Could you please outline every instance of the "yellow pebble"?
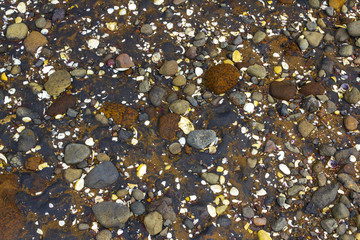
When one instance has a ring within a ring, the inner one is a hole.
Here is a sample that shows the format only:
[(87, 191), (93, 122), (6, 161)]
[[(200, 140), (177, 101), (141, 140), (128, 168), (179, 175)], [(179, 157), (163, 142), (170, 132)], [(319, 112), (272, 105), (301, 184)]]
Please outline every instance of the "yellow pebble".
[(216, 211), (217, 215), (220, 215), (225, 212), (225, 211), (227, 207), (226, 205), (223, 205), (218, 207), (217, 206)]
[(15, 23), (21, 23), (22, 22), (22, 18), (20, 17), (16, 17), (15, 19)]
[(8, 81), (8, 77), (6, 76), (5, 72), (1, 74), (1, 80), (6, 81)]
[(274, 72), (277, 74), (281, 73), (282, 71), (282, 67), (280, 66), (275, 66), (274, 68)]
[(259, 240), (272, 240), (272, 239), (269, 234), (269, 233), (263, 230), (261, 230), (258, 232), (258, 236)]
[(357, 233), (355, 237), (356, 240), (360, 240), (360, 233)]
[(235, 50), (232, 55), (232, 58), (233, 62), (237, 63), (238, 62), (239, 62), (243, 59), (241, 53), (237, 50)]
[(185, 198), (186, 201), (190, 201), (190, 198), (188, 197)]
[(217, 168), (217, 172), (223, 172), (224, 170), (225, 169), (221, 166), (218, 166)]
[(225, 61), (224, 59), (224, 64), (229, 64), (234, 65), (234, 64), (230, 59), (226, 59)]
[(114, 201), (118, 199), (118, 196), (116, 194), (112, 194), (111, 198), (113, 199), (111, 200), (115, 200)]
[(167, 165), (166, 167), (165, 165), (165, 170), (169, 170), (171, 167), (171, 165)]

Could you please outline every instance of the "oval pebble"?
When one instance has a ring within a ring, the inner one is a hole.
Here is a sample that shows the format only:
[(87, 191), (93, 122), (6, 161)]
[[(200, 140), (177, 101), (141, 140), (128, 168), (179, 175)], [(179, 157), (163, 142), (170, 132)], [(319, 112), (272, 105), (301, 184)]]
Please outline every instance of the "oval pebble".
[(279, 164), (279, 168), (281, 171), (282, 172), (287, 175), (290, 175), (291, 173), (290, 169), (284, 164)]

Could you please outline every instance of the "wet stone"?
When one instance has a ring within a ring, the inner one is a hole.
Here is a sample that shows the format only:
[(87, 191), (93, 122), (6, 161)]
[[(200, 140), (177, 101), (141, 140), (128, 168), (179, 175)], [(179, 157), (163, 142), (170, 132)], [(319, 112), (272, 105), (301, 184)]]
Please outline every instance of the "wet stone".
[(70, 164), (75, 164), (79, 163), (83, 161), (88, 157), (90, 156), (91, 151), (87, 145), (76, 143), (69, 143), (65, 148), (65, 152), (64, 159), (65, 163)]
[(151, 35), (153, 32), (152, 26), (149, 24), (145, 24), (141, 27), (140, 32), (146, 35)]
[(350, 216), (350, 213), (347, 207), (342, 203), (339, 203), (335, 205), (332, 209), (332, 213), (334, 217), (334, 218), (339, 219), (341, 219), (346, 218)]
[(178, 75), (180, 76), (175, 77), (172, 82), (173, 85), (176, 86), (180, 87), (185, 85), (186, 83), (186, 78), (182, 75)]
[(130, 68), (135, 66), (135, 65), (128, 54), (124, 53), (116, 57), (116, 67), (121, 68)]
[(357, 129), (358, 125), (358, 123), (357, 119), (350, 115), (349, 115), (344, 118), (344, 124), (345, 128), (349, 131), (353, 131)]
[(109, 125), (109, 121), (104, 115), (100, 114), (96, 114), (95, 116), (95, 120), (100, 123), (100, 124), (104, 126), (108, 126)]
[(35, 146), (37, 142), (35, 133), (30, 129), (26, 128), (28, 129), (24, 129), (20, 134), (18, 142), (18, 151), (25, 152), (29, 151), (31, 148), (35, 147)]
[(35, 112), (32, 110), (26, 107), (19, 107), (18, 109), (17, 107), (16, 113), (17, 117), (21, 118), (26, 117), (28, 117), (32, 119), (40, 118), (40, 115), (36, 112)]
[(144, 214), (145, 212), (145, 208), (144, 204), (140, 203), (142, 202), (136, 201), (134, 203), (130, 205), (130, 208), (133, 213), (138, 216)]
[(146, 228), (150, 235), (155, 235), (161, 232), (163, 223), (163, 220), (162, 215), (155, 211), (146, 215), (144, 219), (144, 224)]
[(111, 240), (112, 236), (112, 233), (107, 229), (100, 231), (96, 236), (96, 240)]
[(24, 45), (27, 51), (33, 54), (35, 54), (38, 48), (41, 47), (42, 47), (48, 43), (48, 41), (46, 37), (39, 32), (37, 31), (32, 31), (26, 38), (24, 41)]
[(314, 96), (319, 95), (323, 95), (325, 93), (325, 89), (320, 83), (316, 82), (310, 82), (303, 86), (299, 91), (299, 92), (305, 96), (313, 95)]
[(118, 179), (119, 175), (119, 173), (115, 166), (112, 162), (107, 161), (99, 164), (92, 169), (85, 178), (85, 186), (91, 188), (101, 188), (109, 186), (113, 184)]
[(178, 70), (178, 65), (176, 61), (174, 60), (170, 60), (172, 61), (166, 61), (161, 67), (159, 71), (160, 74), (163, 75), (168, 76), (172, 76), (176, 74)]
[(309, 47), (309, 44), (307, 40), (303, 38), (298, 38), (297, 41), (299, 48), (304, 51)]
[(303, 105), (302, 103), (304, 110), (305, 110), (311, 113), (318, 111), (321, 105), (321, 103), (313, 96), (311, 95), (307, 97), (304, 100)]
[(351, 45), (343, 45), (345, 46), (341, 46), (339, 49), (339, 55), (342, 57), (348, 57), (352, 55), (354, 50), (353, 46)]
[(330, 145), (324, 145), (326, 144), (319, 146), (319, 151), (320, 155), (330, 157), (334, 155), (336, 151), (336, 148)]
[(176, 133), (179, 129), (178, 124), (180, 120), (180, 116), (174, 113), (170, 113), (164, 115), (159, 118), (159, 122), (158, 129), (160, 137), (161, 137), (169, 141), (170, 141), (176, 138)]
[(46, 114), (52, 117), (56, 116), (58, 114), (62, 114), (66, 113), (69, 108), (73, 108), (76, 104), (77, 100), (75, 96), (66, 94), (61, 96), (54, 101), (46, 111)]
[(304, 31), (303, 34), (309, 43), (312, 47), (318, 47), (320, 44), (324, 36), (324, 34), (317, 32)]
[(264, 151), (266, 153), (271, 153), (276, 150), (276, 146), (274, 142), (272, 140), (268, 140), (267, 142), (266, 140)]
[(265, 33), (261, 31), (257, 31), (254, 35), (253, 40), (255, 44), (257, 44), (264, 40), (266, 36), (266, 33)]
[(166, 93), (166, 90), (158, 86), (154, 86), (151, 90), (149, 94), (149, 98), (151, 103), (155, 106), (160, 106), (164, 97)]
[(234, 88), (238, 81), (240, 74), (239, 70), (237, 68), (230, 64), (221, 64), (213, 66), (211, 68), (206, 71), (204, 79), (205, 83), (205, 84), (210, 90), (216, 94), (219, 94), (224, 93), (233, 88)]
[(346, 188), (352, 190), (359, 193), (360, 189), (359, 187), (353, 178), (347, 174), (345, 173), (341, 173), (338, 175), (338, 179), (341, 184)]
[(80, 223), (78, 228), (80, 231), (84, 231), (89, 229), (90, 227), (88, 224), (84, 223)]
[(62, 21), (65, 17), (65, 10), (66, 9), (58, 8), (53, 11), (52, 20), (53, 22)]
[(6, 33), (6, 38), (10, 40), (22, 40), (26, 38), (28, 32), (28, 28), (26, 24), (22, 23), (14, 23), (8, 26)]
[(120, 227), (128, 220), (130, 213), (129, 209), (127, 206), (112, 202), (106, 201), (108, 202), (103, 202), (95, 204), (92, 208), (95, 218), (101, 225), (107, 228), (116, 227)]
[(137, 121), (138, 117), (138, 113), (136, 110), (131, 107), (122, 104), (111, 102), (106, 102), (101, 109), (101, 110), (107, 118), (113, 118), (114, 121), (118, 124), (122, 125), (122, 126), (127, 128), (131, 126)]
[(286, 81), (275, 81), (270, 84), (270, 93), (272, 97), (277, 98), (283, 100), (289, 100), (294, 98), (297, 92), (296, 86)]
[(265, 67), (262, 66), (257, 64), (256, 64), (249, 66), (247, 70), (247, 73), (251, 76), (257, 77), (258, 78), (262, 78), (266, 77), (267, 72), (266, 71)]
[(309, 3), (310, 7), (317, 9), (320, 8), (320, 1), (318, 0), (309, 0)]
[(132, 195), (136, 200), (140, 200), (139, 201), (144, 199), (145, 197), (145, 193), (143, 192), (139, 189), (134, 189), (132, 193)]
[(69, 168), (64, 171), (64, 177), (66, 181), (71, 182), (72, 182), (80, 178), (82, 174), (82, 170), (80, 169), (73, 169)]
[(337, 221), (333, 218), (329, 218), (329, 219), (322, 220), (320, 223), (321, 227), (328, 233), (330, 234), (331, 233), (338, 227)]
[(195, 59), (197, 55), (197, 48), (195, 47), (189, 47), (186, 52), (185, 55), (187, 57), (190, 59)]
[(237, 106), (244, 105), (246, 101), (246, 97), (245, 93), (236, 91), (237, 92), (232, 92), (229, 96), (230, 99), (233, 104)]
[(170, 110), (176, 114), (177, 114), (181, 115), (186, 113), (188, 110), (190, 106), (190, 103), (188, 101), (184, 100), (174, 100), (170, 105)]
[(41, 17), (35, 20), (35, 25), (36, 27), (41, 29), (45, 27), (46, 25), (46, 19), (43, 17)]
[(302, 137), (306, 137), (305, 138), (309, 136), (310, 134), (316, 127), (307, 121), (306, 120), (302, 120), (299, 124), (298, 126), (298, 130)]
[(242, 213), (243, 217), (248, 218), (253, 218), (255, 214), (253, 209), (249, 206), (244, 207), (242, 209)]
[(347, 29), (350, 36), (355, 37), (360, 37), (360, 19), (359, 21), (355, 21), (348, 24), (347, 25)]
[(350, 37), (346, 29), (342, 28), (338, 28), (335, 33), (335, 40), (339, 42), (343, 42), (348, 40)]
[(320, 188), (313, 194), (311, 201), (316, 207), (321, 209), (327, 206), (335, 200), (337, 196), (337, 192), (339, 188), (339, 184), (338, 183), (334, 183)]
[(189, 219), (185, 219), (184, 222), (184, 224), (187, 228), (192, 229), (193, 229), (194, 225), (194, 223)]
[(326, 110), (328, 114), (330, 114), (334, 113), (337, 109), (336, 104), (333, 102), (329, 100), (327, 101), (326, 102)]
[(189, 96), (193, 95), (195, 93), (197, 86), (194, 84), (188, 84), (184, 89), (184, 93)]
[(191, 132), (190, 132), (188, 136), (187, 137), (187, 143), (191, 146), (197, 149), (203, 149), (216, 140), (216, 132), (212, 130), (195, 130)]
[(305, 189), (306, 188), (302, 185), (294, 185), (294, 186), (289, 188), (288, 190), (288, 194), (289, 196), (293, 196), (297, 195), (300, 191), (304, 191)]
[(44, 85), (45, 90), (47, 91), (49, 95), (53, 96), (57, 96), (62, 92), (68, 87), (71, 85), (71, 75), (65, 70), (58, 70), (49, 76), (48, 80)]
[(180, 153), (181, 151), (181, 144), (177, 142), (173, 143), (169, 146), (169, 149), (170, 153), (174, 154), (175, 155)]
[(220, 176), (214, 173), (206, 173), (206, 172), (201, 175), (201, 176), (205, 181), (211, 185), (213, 185), (217, 183), (220, 177), (218, 177)]
[(285, 217), (281, 217), (277, 219), (271, 226), (272, 230), (276, 232), (278, 232), (282, 230), (287, 225), (287, 221)]
[(344, 96), (344, 100), (350, 104), (355, 104), (360, 101), (360, 92), (357, 87), (353, 87), (351, 88), (347, 91), (345, 92)]
[(255, 168), (258, 161), (257, 158), (247, 158), (247, 163), (248, 167), (252, 169)]
[(86, 74), (86, 69), (80, 68), (76, 68), (78, 69), (75, 69), (70, 72), (71, 76), (81, 78), (85, 76)]
[(150, 81), (148, 79), (144, 79), (146, 80), (141, 81), (139, 85), (139, 92), (141, 93), (145, 93), (150, 91), (151, 87)]

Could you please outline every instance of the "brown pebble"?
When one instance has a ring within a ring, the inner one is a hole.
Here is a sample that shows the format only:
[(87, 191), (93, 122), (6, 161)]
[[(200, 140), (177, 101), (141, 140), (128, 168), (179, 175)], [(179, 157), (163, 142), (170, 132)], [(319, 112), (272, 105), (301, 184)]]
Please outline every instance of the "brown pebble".
[(73, 108), (76, 105), (77, 99), (74, 95), (70, 95), (66, 94), (61, 96), (54, 101), (47, 110), (46, 113), (48, 115), (52, 117), (57, 115), (58, 114), (64, 114), (69, 108)]
[(320, 83), (316, 82), (310, 82), (302, 87), (299, 92), (305, 96), (313, 95), (314, 96), (319, 95), (323, 95), (325, 91), (325, 89)]
[(181, 151), (181, 144), (177, 142), (173, 143), (169, 146), (169, 151), (173, 154), (179, 154)]
[(349, 115), (344, 118), (344, 125), (347, 130), (352, 131), (357, 129), (358, 123), (357, 119), (350, 115)]
[(180, 120), (180, 116), (174, 113), (170, 113), (164, 115), (159, 118), (159, 125), (158, 129), (160, 137), (170, 141), (176, 138), (176, 132), (179, 130), (178, 123)]
[(35, 54), (38, 48), (43, 46), (47, 44), (48, 42), (47, 38), (39, 32), (37, 31), (32, 31), (26, 38), (24, 41), (24, 45), (26, 49), (27, 52), (29, 52), (33, 54)]
[(130, 68), (135, 66), (135, 65), (128, 54), (124, 53), (122, 54), (120, 54), (116, 59), (116, 66), (120, 68)]
[(276, 146), (274, 142), (272, 140), (268, 140), (265, 145), (264, 152), (267, 153), (271, 153), (276, 150)]
[(38, 167), (41, 162), (42, 158), (38, 156), (34, 156), (29, 158), (25, 161), (25, 168), (29, 170), (33, 170), (33, 171), (37, 170)]
[(272, 97), (283, 100), (289, 100), (294, 98), (297, 92), (297, 90), (295, 84), (293, 84), (287, 81), (275, 81), (270, 84), (270, 93)]
[(196, 89), (197, 88), (195, 84), (188, 84), (184, 89), (184, 93), (189, 96), (193, 95), (195, 93)]
[(256, 217), (255, 219), (254, 217), (254, 221), (253, 219), (255, 225), (258, 226), (265, 226), (267, 222), (267, 219), (264, 217)]
[(204, 78), (205, 84), (210, 90), (216, 94), (219, 94), (227, 92), (227, 91), (232, 89), (238, 82), (240, 74), (240, 72), (237, 68), (230, 64), (218, 64), (220, 65), (213, 66), (208, 70), (207, 71)]

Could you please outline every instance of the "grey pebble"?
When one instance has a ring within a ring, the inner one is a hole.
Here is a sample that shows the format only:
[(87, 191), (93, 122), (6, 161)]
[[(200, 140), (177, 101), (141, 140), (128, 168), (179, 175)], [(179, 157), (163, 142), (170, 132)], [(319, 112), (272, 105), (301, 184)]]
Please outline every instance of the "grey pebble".
[(212, 130), (192, 130), (187, 137), (187, 143), (191, 146), (197, 149), (203, 149), (216, 140), (216, 132)]
[(350, 216), (350, 213), (347, 207), (342, 203), (339, 203), (335, 205), (332, 209), (332, 213), (335, 219), (341, 219), (346, 218)]
[(255, 214), (253, 209), (249, 206), (246, 206), (242, 208), (242, 213), (243, 217), (248, 218), (253, 218)]
[(273, 231), (278, 232), (282, 230), (287, 225), (287, 221), (285, 217), (279, 217), (271, 226), (271, 227)]
[(93, 168), (88, 174), (85, 178), (85, 186), (91, 188), (101, 188), (109, 186), (113, 184), (117, 180), (119, 176), (119, 172), (118, 171), (113, 163), (109, 161), (104, 161), (106, 162), (102, 162)]
[(130, 205), (130, 208), (133, 213), (138, 216), (144, 214), (145, 212), (145, 208), (144, 204), (140, 203), (142, 202), (136, 201)]
[(107, 228), (115, 227), (119, 227), (123, 225), (128, 219), (130, 215), (130, 212), (128, 207), (127, 206), (116, 203), (114, 202), (107, 201), (95, 204), (92, 208), (96, 220), (103, 226)]
[(91, 151), (88, 146), (84, 145), (85, 144), (73, 143), (69, 143), (65, 148), (65, 152), (64, 159), (65, 163), (70, 164), (76, 164), (81, 162), (87, 158), (90, 155)]
[(18, 151), (22, 152), (26, 152), (28, 151), (35, 146), (37, 142), (35, 133), (30, 129), (26, 128), (20, 134), (18, 141)]
[(337, 221), (333, 218), (329, 218), (329, 219), (322, 220), (320, 223), (321, 227), (328, 233), (330, 234), (331, 233), (338, 227)]

